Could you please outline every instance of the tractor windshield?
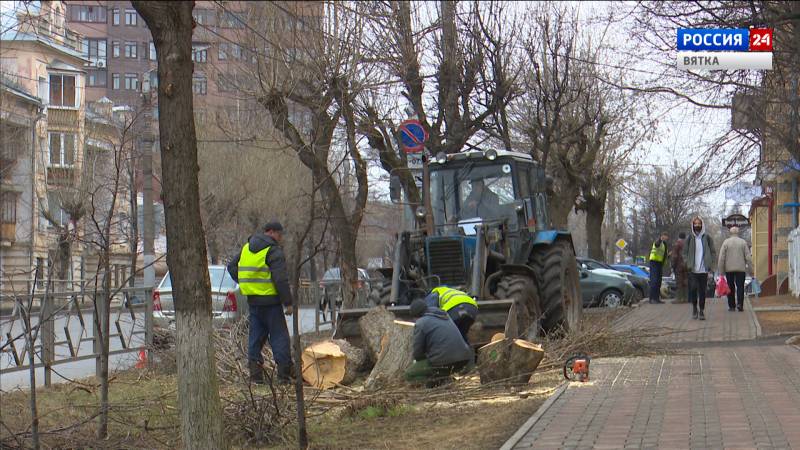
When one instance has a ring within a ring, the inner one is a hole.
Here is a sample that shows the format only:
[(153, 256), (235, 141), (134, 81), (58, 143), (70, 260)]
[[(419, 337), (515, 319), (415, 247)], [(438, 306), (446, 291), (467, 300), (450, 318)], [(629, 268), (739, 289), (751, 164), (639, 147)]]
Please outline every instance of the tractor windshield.
[(460, 221), (471, 219), (486, 221), (507, 219), (513, 224), (516, 220), (514, 206), (515, 198), (511, 164), (476, 165), (470, 161), (463, 166), (455, 169), (438, 169), (431, 172), (431, 198), (436, 226), (455, 225)]

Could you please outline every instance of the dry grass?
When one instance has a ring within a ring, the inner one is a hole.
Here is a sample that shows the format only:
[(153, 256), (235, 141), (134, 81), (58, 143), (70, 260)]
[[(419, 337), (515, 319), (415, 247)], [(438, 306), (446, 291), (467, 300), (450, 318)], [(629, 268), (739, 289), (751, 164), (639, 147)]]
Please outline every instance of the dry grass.
[(800, 311), (761, 311), (756, 312), (758, 320), (761, 326), (763, 335), (772, 335), (782, 333), (800, 332)]

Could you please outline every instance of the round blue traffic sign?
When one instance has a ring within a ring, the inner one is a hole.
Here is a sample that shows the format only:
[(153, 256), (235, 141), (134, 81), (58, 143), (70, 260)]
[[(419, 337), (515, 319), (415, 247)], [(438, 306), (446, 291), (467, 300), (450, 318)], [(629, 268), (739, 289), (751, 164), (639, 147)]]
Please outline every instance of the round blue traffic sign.
[(428, 138), (428, 134), (425, 130), (420, 121), (411, 119), (402, 122), (399, 127), (400, 144), (403, 150), (407, 153), (415, 153), (420, 152), (424, 149), (424, 145)]

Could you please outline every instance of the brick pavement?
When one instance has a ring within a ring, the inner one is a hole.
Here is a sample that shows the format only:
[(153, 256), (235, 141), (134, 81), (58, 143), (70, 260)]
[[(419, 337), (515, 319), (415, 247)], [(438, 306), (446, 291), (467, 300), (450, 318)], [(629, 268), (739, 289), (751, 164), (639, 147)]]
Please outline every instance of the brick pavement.
[(671, 330), (669, 333), (652, 339), (653, 342), (670, 343), (711, 342), (736, 341), (757, 338), (760, 331), (749, 298), (745, 303), (744, 312), (731, 312), (727, 310), (727, 300), (723, 298), (707, 299), (705, 311), (706, 320), (702, 321), (691, 319), (692, 309), (691, 304), (675, 304), (667, 303), (660, 305), (656, 305), (645, 302), (618, 321), (614, 326), (619, 329), (646, 328), (665, 328)]
[(800, 350), (792, 346), (758, 344), (754, 342), (705, 348), (655, 357), (609, 358), (592, 361), (590, 373), (592, 379), (588, 384), (572, 383), (530, 427), (517, 442), (508, 442), (504, 448), (528, 449), (581, 448), (610, 449), (633, 448), (697, 449), (740, 448), (767, 449), (800, 448)]

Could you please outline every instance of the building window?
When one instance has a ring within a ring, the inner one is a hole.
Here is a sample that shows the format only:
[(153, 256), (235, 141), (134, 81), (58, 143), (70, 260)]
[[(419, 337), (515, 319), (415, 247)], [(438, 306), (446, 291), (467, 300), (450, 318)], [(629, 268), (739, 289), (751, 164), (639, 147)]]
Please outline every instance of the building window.
[(192, 61), (194, 62), (203, 63), (207, 62), (208, 52), (208, 45), (203, 44), (201, 45), (194, 45), (192, 52)]
[(48, 212), (55, 223), (62, 227), (68, 224), (70, 219), (69, 214), (62, 208), (62, 202), (61, 193), (56, 191), (47, 191)]
[(120, 13), (119, 9), (113, 9), (112, 12), (112, 24), (115, 25), (119, 25), (120, 23)]
[(195, 9), (193, 12), (193, 16), (197, 24), (202, 25), (214, 25), (215, 21), (215, 11), (210, 9)]
[(139, 90), (139, 80), (137, 74), (125, 73), (125, 90)]
[(222, 13), (220, 20), (220, 26), (226, 28), (243, 28), (244, 24), (244, 19), (242, 18), (240, 13), (236, 13), (228, 11)]
[(120, 43), (116, 41), (112, 42), (112, 54), (114, 58), (119, 58), (120, 56)]
[(121, 89), (120, 88), (120, 74), (116, 73), (115, 73), (113, 74), (112, 75), (112, 89), (117, 90)]
[(106, 14), (106, 8), (101, 6), (81, 5), (69, 5), (70, 17), (70, 21), (79, 22), (87, 22), (104, 23), (107, 21)]
[(105, 87), (107, 83), (107, 74), (106, 70), (88, 70), (87, 75), (88, 85), (94, 87)]
[(57, 167), (73, 167), (75, 160), (76, 134), (51, 132), (49, 135), (49, 165)]
[(133, 59), (137, 58), (137, 46), (138, 46), (136, 42), (125, 42), (124, 49), (124, 53), (126, 58), (130, 58)]
[(200, 73), (194, 73), (192, 81), (193, 90), (194, 94), (203, 95), (207, 95), (207, 78), (204, 74)]
[(138, 17), (137, 12), (133, 9), (126, 9), (125, 12), (125, 25), (132, 26), (136, 26), (138, 22), (137, 23)]
[(50, 105), (53, 106), (76, 107), (76, 76), (70, 75), (53, 74), (49, 76), (50, 84), (49, 94), (50, 100)]
[(15, 192), (0, 192), (0, 223), (5, 224), (16, 224), (16, 206), (18, 194)]
[(82, 43), (83, 53), (89, 60), (96, 64), (102, 59), (104, 63), (107, 56), (107, 41), (104, 39), (85, 38)]
[(221, 60), (231, 59), (236, 60), (243, 60), (243, 51), (242, 47), (236, 44), (228, 43), (220, 43), (218, 54), (218, 59)]
[(157, 56), (155, 47), (153, 42), (150, 42), (149, 45), (149, 59), (152, 60), (157, 60)]

